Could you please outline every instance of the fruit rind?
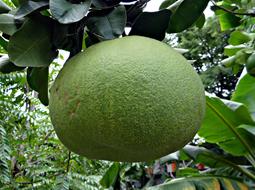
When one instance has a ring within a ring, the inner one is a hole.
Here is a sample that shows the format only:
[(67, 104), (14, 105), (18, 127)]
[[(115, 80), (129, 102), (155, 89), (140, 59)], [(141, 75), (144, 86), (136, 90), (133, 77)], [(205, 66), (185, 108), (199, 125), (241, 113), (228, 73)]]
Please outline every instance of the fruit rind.
[(99, 159), (117, 161), (146, 161), (155, 159), (180, 149), (193, 138), (201, 124), (205, 109), (205, 99), (203, 86), (199, 77), (185, 58), (167, 45), (152, 39), (136, 36), (130, 36), (97, 44), (80, 53), (67, 62), (59, 74), (51, 90), (50, 103), (50, 115), (57, 135), (64, 145), (74, 152), (92, 159)]

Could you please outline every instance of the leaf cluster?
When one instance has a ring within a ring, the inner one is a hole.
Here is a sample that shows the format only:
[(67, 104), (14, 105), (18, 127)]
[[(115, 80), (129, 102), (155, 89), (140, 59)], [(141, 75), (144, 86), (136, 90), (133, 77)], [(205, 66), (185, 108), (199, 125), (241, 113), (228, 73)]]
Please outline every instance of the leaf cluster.
[[(29, 0), (23, 1), (12, 1), (13, 6), (11, 7), (1, 0), (0, 25), (0, 31), (2, 31), (0, 38), (0, 45), (3, 52), (9, 54), (2, 60), (0, 60), (0, 72), (7, 73), (20, 70), (27, 68), (27, 80), (30, 87), (38, 93), (38, 97), (44, 105), (48, 105), (48, 80), (49, 66), (58, 55), (58, 50), (62, 49), (70, 52), (69, 59), (84, 49), (94, 44), (105, 40), (109, 40), (128, 35), (141, 35), (159, 40), (163, 40), (166, 32), (171, 33), (181, 32), (196, 23), (203, 25), (204, 16), (203, 12), (208, 3), (208, 0), (202, 0), (198, 2), (194, 0), (176, 1), (166, 2), (159, 11), (153, 12), (143, 12), (143, 9), (149, 0), (83, 0), (41, 0), (37, 1)], [(129, 33), (125, 32), (126, 27), (132, 28)]]

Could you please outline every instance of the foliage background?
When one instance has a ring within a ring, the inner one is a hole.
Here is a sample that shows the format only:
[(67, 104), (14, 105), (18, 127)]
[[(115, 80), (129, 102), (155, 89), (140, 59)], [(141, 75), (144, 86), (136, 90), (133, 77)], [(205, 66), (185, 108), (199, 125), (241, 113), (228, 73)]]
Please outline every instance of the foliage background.
[[(203, 8), (209, 1), (200, 1), (201, 10), (193, 10), (191, 4), (198, 1), (187, 0), (173, 7), (173, 3), (182, 1), (166, 0), (161, 6), (161, 11), (154, 13), (141, 13), (146, 1), (137, 1), (135, 7), (119, 7), (119, 1), (92, 1), (99, 7), (101, 11), (90, 12), (86, 19), (85, 28), (83, 20), (84, 12), (70, 4), (62, 4), (56, 0), (49, 1), (1, 1), (0, 6), (1, 54), (5, 55), (0, 58), (0, 129), (0, 189), (131, 189), (146, 187), (156, 185), (159, 177), (160, 182), (164, 182), (163, 186), (150, 187), (157, 189), (191, 187), (203, 187), (204, 189), (220, 185), (223, 190), (231, 187), (237, 189), (254, 188), (255, 175), (254, 118), (255, 105), (253, 72), (251, 68), (236, 86), (242, 71), (248, 64), (254, 52), (254, 12), (255, 3), (251, 0), (238, 1), (234, 0), (215, 1), (211, 8), (215, 13), (215, 17), (207, 19), (205, 25), (203, 19)], [(125, 26), (132, 26), (130, 34), (147, 36), (164, 41), (173, 47), (188, 49), (183, 55), (190, 60), (195, 60), (192, 64), (201, 77), (207, 91), (220, 98), (207, 96), (207, 111), (204, 123), (199, 132), (201, 138), (196, 139), (177, 153), (177, 157), (169, 156), (167, 162), (177, 162), (177, 171), (170, 175), (162, 171), (159, 176), (151, 174), (150, 170), (155, 168), (155, 163), (160, 162), (164, 166), (163, 159), (149, 163), (115, 163), (104, 161), (89, 160), (68, 151), (58, 140), (48, 117), (48, 110), (42, 103), (47, 104), (47, 82), (50, 86), (61, 67), (64, 57), (60, 54), (56, 54), (55, 49), (64, 49), (69, 51), (71, 57), (81, 50), (102, 40), (115, 38), (127, 34), (123, 33)], [(46, 37), (45, 41), (37, 43), (43, 55), (47, 54), (49, 57), (42, 60), (35, 56), (36, 64), (27, 60), (37, 53), (35, 48), (25, 56), (19, 49), (31, 49), (31, 42), (38, 40), (40, 36)], [(73, 10), (79, 12), (73, 17), (61, 17), (59, 12), (61, 8)], [(118, 23), (110, 32), (105, 32), (105, 28), (110, 27), (104, 22), (106, 18)], [(49, 7), (53, 16), (58, 22), (49, 21), (40, 15), (49, 16)], [(15, 55), (22, 55), (24, 62), (18, 62)], [(114, 11), (105, 10), (106, 5), (114, 7)], [(185, 177), (181, 183), (171, 179)], [(197, 164), (202, 164), (206, 166), (203, 170), (199, 169)], [(195, 18), (191, 21), (182, 17), (182, 12), (186, 13), (185, 18)], [(89, 8), (86, 0), (85, 3), (78, 6)], [(53, 39), (48, 38), (49, 33), (53, 34)], [(10, 58), (5, 59), (7, 51)], [(9, 9), (19, 8), (16, 12)], [(138, 25), (143, 25), (143, 31)], [(165, 37), (165, 31), (170, 34)], [(27, 40), (22, 43), (22, 38)], [(4, 2), (10, 6), (7, 8)], [(53, 31), (46, 28), (53, 28)]]

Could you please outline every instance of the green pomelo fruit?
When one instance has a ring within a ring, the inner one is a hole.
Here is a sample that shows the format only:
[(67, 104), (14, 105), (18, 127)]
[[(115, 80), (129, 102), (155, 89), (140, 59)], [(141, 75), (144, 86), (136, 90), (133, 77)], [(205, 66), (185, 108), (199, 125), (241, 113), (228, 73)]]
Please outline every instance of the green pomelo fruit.
[(205, 98), (203, 86), (199, 77), (185, 58), (167, 45), (158, 41), (143, 37), (133, 36), (102, 42), (91, 47), (69, 60), (60, 72), (51, 90), (50, 103), (50, 116), (56, 132), (63, 144), (72, 151), (91, 159), (97, 159), (117, 161), (146, 161), (156, 159), (180, 149), (194, 137), (201, 123), (205, 110)]

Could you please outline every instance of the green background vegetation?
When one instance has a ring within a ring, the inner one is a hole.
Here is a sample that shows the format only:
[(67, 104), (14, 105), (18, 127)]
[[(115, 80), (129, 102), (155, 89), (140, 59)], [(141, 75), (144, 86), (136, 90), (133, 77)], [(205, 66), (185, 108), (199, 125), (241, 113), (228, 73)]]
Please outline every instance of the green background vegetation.
[[(61, 0), (39, 1), (0, 1), (0, 48), (2, 56), (0, 62), (0, 189), (139, 189), (143, 188), (156, 189), (181, 189), (187, 187), (191, 189), (253, 189), (255, 180), (255, 121), (254, 115), (255, 111), (254, 64), (254, 45), (255, 5), (253, 0), (236, 0), (210, 1), (211, 8), (215, 13), (214, 17), (206, 19), (203, 13), (209, 2), (208, 0), (167, 0), (160, 6), (161, 10), (153, 13), (142, 12), (147, 0), (133, 1), (133, 5), (119, 5), (120, 1), (116, 0), (110, 1), (93, 0), (77, 1), (65, 1)], [(48, 105), (48, 88), (54, 80), (63, 63), (63, 54), (57, 50), (62, 49), (70, 52), (70, 57), (98, 42), (116, 38), (122, 35), (138, 35), (150, 37), (167, 43), (172, 46), (185, 49), (179, 49), (192, 63), (195, 69), (199, 73), (207, 91), (212, 95), (207, 95), (207, 102), (206, 115), (202, 126), (198, 133), (199, 136), (173, 156), (150, 163), (122, 163), (90, 160), (70, 152), (60, 143), (56, 136), (48, 116), (48, 108), (41, 104)], [(167, 162), (177, 164), (177, 171), (171, 174), (164, 172), (160, 172), (160, 180), (149, 172), (159, 161), (162, 166)], [(124, 32), (124, 27), (132, 27), (129, 34)], [(203, 169), (197, 167), (201, 163), (206, 167)], [(159, 180), (163, 185), (155, 186)], [(244, 73), (247, 66), (248, 74)]]

